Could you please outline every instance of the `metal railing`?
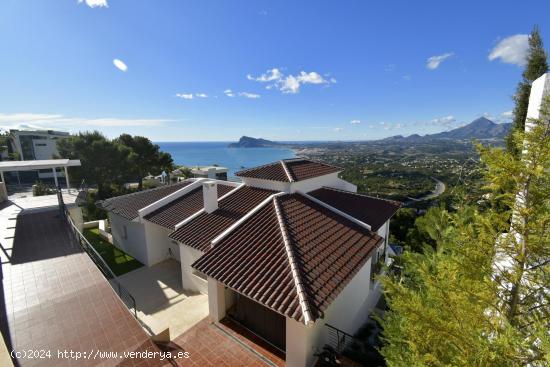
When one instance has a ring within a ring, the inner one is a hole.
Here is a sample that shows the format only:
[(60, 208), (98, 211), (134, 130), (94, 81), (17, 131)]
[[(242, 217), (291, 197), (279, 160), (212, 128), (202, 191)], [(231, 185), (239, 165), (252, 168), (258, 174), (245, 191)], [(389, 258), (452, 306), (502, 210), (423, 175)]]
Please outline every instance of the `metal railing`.
[(340, 354), (350, 347), (356, 339), (353, 335), (347, 333), (329, 324), (325, 323), (325, 325), (328, 329), (328, 333), (327, 344), (331, 346), (339, 354)]
[[(60, 208), (69, 225), (71, 232), (79, 244), (84, 250), (95, 264), (108, 281), (119, 297), (131, 312), (135, 318), (139, 321), (137, 313), (136, 303), (135, 299), (127, 289), (123, 287), (117, 279), (117, 277), (101, 256), (90, 243), (86, 237), (81, 233), (72, 220), (61, 197), (59, 204), (60, 204)], [(58, 198), (59, 196), (59, 191), (58, 192)]]

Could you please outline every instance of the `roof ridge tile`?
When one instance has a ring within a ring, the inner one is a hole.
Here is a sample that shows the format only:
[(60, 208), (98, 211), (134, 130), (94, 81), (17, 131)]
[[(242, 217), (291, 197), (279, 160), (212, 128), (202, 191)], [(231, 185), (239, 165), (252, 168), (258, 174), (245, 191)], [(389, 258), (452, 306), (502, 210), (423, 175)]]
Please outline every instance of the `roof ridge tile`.
[(290, 171), (286, 165), (285, 160), (281, 160), (280, 163), (282, 166), (287, 176), (288, 176), (289, 182), (295, 182), (295, 180), (293, 176)]
[(282, 236), (290, 266), (297, 293), (305, 324), (309, 325), (314, 323), (311, 313), (311, 302), (307, 299), (307, 295), (303, 287), (305, 283), (302, 278), (301, 272), (298, 265), (298, 261), (294, 253), (287, 230), (283, 215), (282, 210), (278, 201), (278, 197), (273, 197), (273, 203), (281, 231)]

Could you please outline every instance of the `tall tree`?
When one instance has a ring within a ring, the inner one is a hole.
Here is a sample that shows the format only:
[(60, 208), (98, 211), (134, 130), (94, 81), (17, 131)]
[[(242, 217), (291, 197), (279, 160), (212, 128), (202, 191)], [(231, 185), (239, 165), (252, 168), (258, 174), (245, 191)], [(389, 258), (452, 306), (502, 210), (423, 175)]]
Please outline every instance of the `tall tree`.
[(549, 70), (547, 56), (539, 30), (536, 25), (529, 36), (529, 49), (526, 62), (526, 67), (523, 73), (523, 79), (518, 85), (516, 92), (514, 96), (515, 106), (513, 113), (513, 123), (511, 131), (506, 141), (507, 149), (514, 154), (518, 158), (520, 152), (516, 148), (513, 137), (514, 133), (524, 131), (525, 124), (531, 87), (531, 83)]
[(109, 140), (98, 131), (87, 132), (72, 136), (66, 139), (60, 139), (57, 144), (59, 156), (63, 158), (76, 159), (80, 159), (81, 163), (81, 167), (76, 167), (72, 170), (73, 174), (72, 178), (79, 181), (83, 179), (90, 185), (97, 185), (98, 189), (98, 197), (101, 199), (107, 197), (110, 191), (111, 185), (121, 185), (129, 179), (128, 168), (132, 163), (131, 158), (132, 150), (124, 145)]
[(381, 351), (389, 366), (546, 366), (550, 361), (550, 335), (547, 330), (550, 316), (550, 296), (548, 290), (550, 269), (550, 99), (546, 99), (541, 111), (542, 119), (530, 122), (532, 128), (514, 135), (514, 149), (524, 152), (521, 159), (515, 159), (510, 151), (479, 146), (487, 190), (495, 204), (482, 211), (470, 206), (462, 206), (455, 212), (444, 211), (434, 216), (438, 223), (428, 233), (436, 244), (434, 251), (426, 247), (424, 253), (407, 253), (400, 259), (403, 270), (400, 275), (388, 275), (382, 278), (389, 310), (382, 321), (385, 344)]
[(122, 134), (114, 141), (129, 148), (132, 152), (130, 158), (133, 163), (130, 167), (130, 173), (134, 179), (138, 180), (138, 188), (142, 190), (143, 182), (143, 178), (147, 176), (150, 173), (159, 173), (164, 170), (172, 171), (173, 167), (173, 161), (170, 154), (165, 152), (160, 151), (160, 147), (157, 145), (152, 143), (148, 138), (140, 136), (132, 136), (128, 134)]

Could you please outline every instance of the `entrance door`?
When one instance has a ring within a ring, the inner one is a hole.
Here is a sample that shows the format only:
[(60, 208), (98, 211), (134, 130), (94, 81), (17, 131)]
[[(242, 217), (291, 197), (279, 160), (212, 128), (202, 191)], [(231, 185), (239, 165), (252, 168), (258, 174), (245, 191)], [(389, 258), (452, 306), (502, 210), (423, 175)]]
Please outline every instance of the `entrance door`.
[(237, 293), (236, 295), (236, 302), (234, 312), (230, 315), (244, 326), (279, 349), (285, 352), (286, 346), (286, 322), (285, 317), (250, 299)]

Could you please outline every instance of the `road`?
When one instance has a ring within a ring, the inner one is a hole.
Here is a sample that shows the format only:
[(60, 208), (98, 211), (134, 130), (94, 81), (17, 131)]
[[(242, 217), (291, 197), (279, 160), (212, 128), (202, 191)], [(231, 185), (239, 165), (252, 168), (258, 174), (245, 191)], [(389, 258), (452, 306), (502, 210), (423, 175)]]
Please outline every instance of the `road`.
[(433, 199), (441, 195), (446, 190), (446, 186), (443, 182), (438, 179), (434, 177), (430, 177), (435, 181), (436, 185), (434, 191), (418, 198), (414, 198), (408, 197), (409, 201), (405, 203), (405, 207), (413, 202), (415, 202)]

